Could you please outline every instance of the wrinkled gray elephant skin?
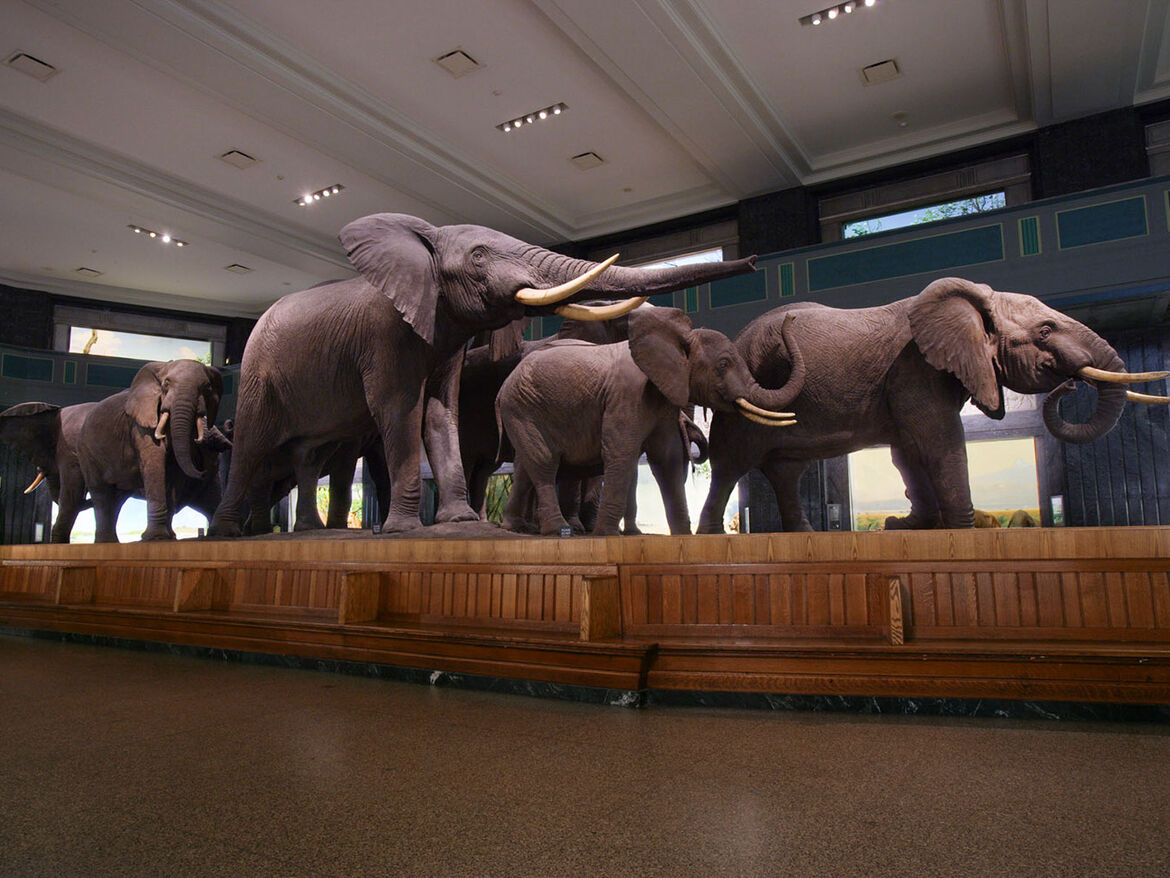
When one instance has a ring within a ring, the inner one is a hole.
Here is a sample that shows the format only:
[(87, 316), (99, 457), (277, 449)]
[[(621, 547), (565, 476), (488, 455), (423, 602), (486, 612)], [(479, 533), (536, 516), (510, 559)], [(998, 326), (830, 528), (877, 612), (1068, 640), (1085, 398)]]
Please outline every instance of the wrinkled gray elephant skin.
[(420, 453), (424, 444), (440, 493), (436, 522), (471, 521), (479, 516), (469, 507), (458, 445), (458, 400), (464, 345), (477, 332), (499, 328), (528, 315), (553, 312), (580, 318), (576, 299), (646, 296), (753, 270), (754, 259), (669, 269), (631, 269), (574, 260), (479, 226), (436, 226), (406, 215), (378, 214), (354, 221), (339, 236), (360, 276), (286, 296), (264, 313), (250, 336), (242, 362), (232, 472), (211, 532), (222, 536), (240, 534), (243, 503), (262, 509), (279, 474), (308, 469), (294, 457), (332, 442), (353, 440), (372, 421), (383, 445), (391, 486), (390, 502), (382, 529), (387, 534), (419, 527)]
[(81, 423), (77, 444), (80, 467), (94, 506), (97, 542), (116, 542), (116, 521), (123, 502), (130, 496), (144, 496), (147, 503), (147, 527), (141, 538), (145, 541), (175, 539), (170, 523), (173, 513), (186, 504), (211, 517), (219, 500), (218, 455), (229, 446), (225, 437), (213, 427), (223, 389), (219, 371), (192, 360), (148, 363), (139, 370), (130, 387), (95, 404)]
[[(683, 479), (667, 480), (668, 454), (686, 455), (679, 433), (679, 411), (690, 402), (725, 412), (740, 411), (778, 429), (789, 422), (780, 409), (797, 391), (804, 374), (798, 366), (786, 387), (768, 391), (757, 384), (728, 338), (712, 330), (692, 328), (684, 313), (669, 307), (633, 311), (629, 317), (629, 342), (598, 346), (578, 341), (556, 341), (524, 358), (505, 382), (497, 398), (498, 417), (516, 452), (516, 479), (503, 524), (511, 529), (524, 529), (523, 497), (535, 491), (540, 532), (553, 535), (570, 526), (562, 514), (556, 491), (556, 473), (564, 466), (584, 471), (601, 464), (604, 478), (594, 534), (616, 534), (642, 448), (646, 448), (649, 463), (663, 492), (668, 510), (675, 510), (669, 522), (672, 534), (690, 533)], [(673, 471), (685, 473), (685, 463)]]
[[(784, 431), (769, 430), (717, 413), (710, 435), (711, 487), (700, 519), (699, 533), (723, 531), (723, 512), (736, 481), (753, 468), (759, 468), (775, 489), (784, 530), (810, 530), (798, 498), (799, 480), (809, 461), (840, 455), (874, 445), (887, 444), (906, 485), (912, 511), (905, 519), (889, 518), (886, 528), (971, 528), (973, 518), (961, 408), (969, 398), (990, 417), (1004, 416), (1003, 387), (1021, 393), (1051, 393), (1044, 407), (1047, 427), (1057, 438), (1070, 442), (1090, 442), (1115, 426), (1128, 394), (1121, 381), (1150, 380), (1149, 375), (1125, 376), (1124, 365), (1112, 347), (1085, 326), (1028, 295), (1004, 292), (962, 279), (945, 277), (930, 284), (919, 295), (880, 307), (846, 310), (805, 303), (778, 308), (752, 321), (734, 341), (757, 381), (777, 387), (787, 379), (790, 358), (779, 335), (783, 319), (794, 314), (793, 334), (804, 357), (808, 377), (792, 404), (798, 424)], [(1086, 424), (1069, 424), (1060, 417), (1056, 404), (1068, 381), (1079, 377), (1098, 386), (1097, 407)]]
[(64, 407), (38, 402), (28, 402), (11, 407), (0, 414), (0, 440), (37, 466), (37, 477), (24, 493), (29, 493), (42, 481), (46, 484), (53, 502), (58, 504), (58, 513), (51, 529), (50, 540), (54, 543), (68, 543), (78, 513), (87, 506), (85, 486), (77, 451), (81, 426), (85, 417), (98, 403), (86, 403)]

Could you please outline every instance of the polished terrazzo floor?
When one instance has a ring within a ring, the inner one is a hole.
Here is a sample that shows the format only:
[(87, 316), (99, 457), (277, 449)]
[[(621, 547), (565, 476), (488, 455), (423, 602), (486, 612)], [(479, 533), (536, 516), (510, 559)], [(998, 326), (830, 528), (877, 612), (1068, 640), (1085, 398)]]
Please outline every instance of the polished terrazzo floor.
[(142, 876), (555, 875), (1157, 876), (1170, 874), (1170, 726), (812, 714), (660, 707), (633, 710), (0, 635), (0, 876)]

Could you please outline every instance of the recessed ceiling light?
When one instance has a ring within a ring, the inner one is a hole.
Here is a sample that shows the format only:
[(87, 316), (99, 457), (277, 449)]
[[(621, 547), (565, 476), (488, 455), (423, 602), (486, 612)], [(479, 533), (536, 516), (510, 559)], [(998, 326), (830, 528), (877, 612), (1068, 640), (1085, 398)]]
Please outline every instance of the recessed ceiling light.
[(588, 170), (599, 166), (605, 163), (605, 160), (596, 153), (592, 151), (588, 151), (571, 157), (570, 161), (577, 167), (582, 170)]
[(95, 278), (102, 275), (103, 272), (87, 267), (78, 267), (75, 271), (82, 276), (90, 278)]
[(337, 195), (346, 188), (340, 184), (334, 184), (334, 185), (322, 188), (314, 192), (308, 192), (294, 200), (294, 204), (301, 206), (306, 206), (322, 199)]
[(848, 16), (861, 6), (868, 8), (872, 7), (876, 4), (876, 0), (846, 0), (848, 1), (799, 17), (799, 23), (803, 26), (818, 26), (827, 21), (842, 20), (844, 16)]
[(497, 129), (506, 133), (522, 127), (526, 124), (530, 125), (554, 116), (558, 116), (568, 109), (567, 105), (562, 102), (527, 113), (496, 125)]
[(232, 149), (219, 156), (221, 160), (239, 169), (245, 169), (257, 163), (257, 159), (239, 150)]
[(863, 84), (868, 86), (894, 80), (902, 75), (897, 63), (893, 58), (863, 67), (860, 72)]
[(251, 268), (238, 263), (232, 263), (232, 264), (225, 266), (225, 270), (239, 274), (245, 274), (251, 272)]
[(135, 233), (160, 242), (164, 244), (169, 244), (173, 243), (176, 247), (182, 248), (188, 246), (188, 242), (174, 237), (169, 233), (164, 232), (160, 233), (141, 226), (131, 224), (127, 226)]
[(26, 53), (17, 51), (4, 62), (13, 69), (30, 76), (41, 82), (46, 81), (59, 72), (56, 67)]
[(456, 79), (484, 66), (461, 49), (457, 49), (433, 59), (433, 60)]

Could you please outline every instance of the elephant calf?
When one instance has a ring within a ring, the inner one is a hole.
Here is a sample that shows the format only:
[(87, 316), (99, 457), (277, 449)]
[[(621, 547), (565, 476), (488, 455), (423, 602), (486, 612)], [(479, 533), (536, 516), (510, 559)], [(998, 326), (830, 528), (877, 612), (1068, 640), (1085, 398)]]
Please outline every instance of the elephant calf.
[(683, 478), (665, 479), (670, 453), (685, 454), (679, 434), (679, 411), (690, 402), (724, 412), (740, 411), (744, 416), (775, 427), (792, 423), (780, 409), (798, 394), (805, 373), (799, 351), (792, 347), (796, 367), (785, 387), (770, 391), (759, 386), (727, 337), (713, 330), (693, 329), (684, 312), (671, 308), (636, 309), (629, 317), (629, 342), (598, 346), (578, 341), (556, 341), (524, 358), (505, 382), (497, 399), (497, 416), (516, 451), (516, 477), (504, 524), (511, 528), (523, 528), (525, 494), (535, 490), (540, 531), (551, 535), (568, 526), (557, 501), (556, 478), (559, 468), (586, 469), (600, 465), (605, 476), (594, 534), (616, 534), (643, 447), (663, 493), (672, 533), (690, 533)]

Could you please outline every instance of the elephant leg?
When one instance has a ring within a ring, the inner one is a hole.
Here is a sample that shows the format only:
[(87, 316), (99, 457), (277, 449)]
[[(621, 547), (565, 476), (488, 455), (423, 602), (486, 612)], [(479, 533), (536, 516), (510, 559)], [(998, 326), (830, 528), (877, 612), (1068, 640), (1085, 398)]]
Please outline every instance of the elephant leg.
[(467, 486), (459, 448), (459, 389), (464, 353), (462, 349), (438, 367), (427, 383), (427, 392), (424, 427), (424, 438), (428, 458), (439, 492), (439, 505), (435, 515), (435, 523), (479, 520), (479, 513), (468, 504)]
[(697, 533), (724, 533), (724, 513), (730, 500), (731, 494), (740, 479), (753, 467), (757, 465), (759, 458), (741, 448), (740, 437), (743, 428), (730, 423), (732, 417), (718, 411), (711, 424), (710, 451), (711, 482), (708, 494), (701, 513)]
[(381, 529), (383, 533), (405, 532), (420, 527), (419, 509), (421, 494), (420, 457), (420, 438), (422, 434), (425, 382), (419, 382), (417, 398), (405, 404), (401, 398), (394, 398), (384, 403), (370, 394), (366, 397), (382, 438), (391, 484), (390, 499)]
[(630, 486), (636, 481), (638, 452), (624, 452), (618, 448), (603, 448), (604, 473), (599, 510), (596, 523), (592, 533), (596, 535), (615, 535), (619, 533), (619, 522), (626, 508)]
[(542, 446), (536, 449), (529, 449), (522, 459), (521, 451), (517, 448), (516, 466), (531, 479), (531, 491), (535, 496), (537, 525), (540, 533), (545, 535), (558, 534), (569, 525), (561, 511), (557, 490), (556, 476), (558, 462), (549, 448)]
[(331, 529), (348, 529), (348, 518), (352, 503), (352, 488), (357, 461), (356, 454), (349, 448), (343, 448), (332, 460), (328, 473), (330, 481), (328, 514), (325, 526)]
[(139, 444), (139, 461), (144, 493), (147, 504), (147, 526), (142, 535), (142, 541), (154, 541), (175, 540), (175, 535), (171, 527), (172, 512), (166, 480), (166, 454), (165, 449), (148, 438), (143, 438)]
[(582, 480), (561, 475), (557, 481), (557, 491), (558, 503), (562, 514), (575, 534), (585, 534), (586, 531), (580, 517), (583, 484)]
[(471, 464), (470, 469), (467, 473), (468, 487), (468, 501), (471, 508), (477, 510), (481, 520), (486, 520), (486, 505), (487, 489), (490, 477), (494, 472), (494, 466), (479, 460)]
[[(911, 505), (911, 512), (906, 517), (889, 516), (884, 525), (887, 530), (920, 529), (939, 528), (943, 523), (937, 495), (931, 476), (929, 463), (916, 451), (901, 446), (891, 445), (891, 460), (899, 471), (906, 487), (906, 493)], [(973, 508), (970, 516), (973, 522)]]
[(808, 466), (808, 461), (770, 457), (760, 465), (761, 471), (772, 487), (777, 499), (782, 528), (786, 532), (809, 532), (813, 529), (805, 514), (799, 498), (799, 486), (801, 478)]
[(116, 524), (121, 505), (121, 501), (115, 488), (110, 485), (102, 485), (90, 490), (95, 517), (95, 543), (117, 543)]
[(513, 484), (502, 517), (502, 525), (505, 529), (519, 533), (527, 533), (533, 531), (532, 522), (536, 519), (531, 508), (534, 494), (532, 481), (526, 470), (516, 464), (513, 473)]
[(58, 513), (50, 531), (50, 539), (52, 543), (68, 543), (77, 517), (83, 506), (86, 492), (84, 484), (79, 473), (76, 479), (62, 479), (60, 494), (58, 500)]
[(373, 482), (379, 511), (388, 510), (390, 505), (391, 487), (391, 479), (381, 442), (378, 441), (365, 449), (363, 453), (364, 467)]
[(591, 533), (595, 527), (599, 508), (603, 480), (599, 475), (582, 481), (580, 488), (581, 501), (580, 499), (579, 517), (584, 533)]
[[(691, 533), (691, 526), (685, 488), (689, 460), (685, 456), (676, 435), (672, 435), (661, 454), (648, 454), (648, 462), (662, 497), (671, 535), (687, 534)], [(630, 486), (636, 497), (636, 482)], [(634, 522), (627, 518), (627, 527)], [(674, 434), (674, 424), (670, 431)]]
[[(621, 530), (622, 535), (639, 535), (643, 533), (637, 525), (637, 468), (635, 467), (634, 476), (628, 489)], [(686, 533), (690, 533), (689, 516), (688, 517)], [(670, 515), (668, 511), (668, 520)]]
[(297, 498), (293, 528), (294, 531), (316, 530), (324, 527), (317, 506), (317, 492), (320, 468), (318, 460), (312, 453), (297, 456), (294, 468), (297, 490)]

